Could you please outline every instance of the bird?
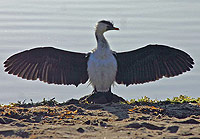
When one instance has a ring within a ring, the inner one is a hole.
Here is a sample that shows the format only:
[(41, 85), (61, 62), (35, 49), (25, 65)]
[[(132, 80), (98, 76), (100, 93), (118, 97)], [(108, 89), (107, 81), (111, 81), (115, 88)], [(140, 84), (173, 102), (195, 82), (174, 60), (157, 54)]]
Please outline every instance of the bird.
[(135, 84), (141, 84), (153, 81), (155, 81), (164, 77), (171, 77), (179, 75), (187, 71), (189, 71), (193, 68), (194, 62), (190, 55), (183, 51), (166, 45), (152, 44), (147, 45), (138, 49), (124, 52), (116, 52), (111, 49), (109, 44), (104, 35), (105, 32), (113, 30), (120, 30), (111, 22), (106, 20), (102, 20), (96, 23), (95, 34), (97, 45), (93, 50), (87, 53), (75, 52), (63, 50), (53, 47), (38, 47), (20, 52), (11, 56), (4, 62), (5, 72), (12, 74), (27, 80), (36, 80), (38, 79), (49, 84), (68, 85), (73, 85), (77, 86), (80, 84), (85, 84), (87, 81), (93, 88), (93, 93), (98, 93), (98, 94), (111, 92), (111, 86), (116, 83), (119, 84), (123, 84), (127, 86)]

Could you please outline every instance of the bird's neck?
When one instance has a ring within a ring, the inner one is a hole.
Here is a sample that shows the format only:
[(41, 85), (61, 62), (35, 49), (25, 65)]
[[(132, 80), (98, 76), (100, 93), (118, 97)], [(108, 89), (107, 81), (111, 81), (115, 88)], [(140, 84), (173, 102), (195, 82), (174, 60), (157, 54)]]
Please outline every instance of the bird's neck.
[(96, 30), (95, 34), (97, 42), (97, 49), (109, 49), (110, 51), (110, 49), (109, 45), (102, 32), (97, 32)]

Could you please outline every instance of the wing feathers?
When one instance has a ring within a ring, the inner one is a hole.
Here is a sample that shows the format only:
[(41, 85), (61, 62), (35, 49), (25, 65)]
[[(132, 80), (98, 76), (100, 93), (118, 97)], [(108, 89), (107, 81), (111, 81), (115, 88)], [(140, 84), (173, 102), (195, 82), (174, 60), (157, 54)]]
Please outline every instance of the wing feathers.
[(73, 84), (77, 86), (81, 83), (85, 83), (88, 79), (87, 68), (87, 63), (88, 57), (86, 57), (86, 54), (82, 53), (78, 53), (60, 50), (52, 47), (39, 47), (41, 48), (36, 48), (29, 50), (24, 51), (14, 55), (8, 58), (4, 63), (5, 71), (9, 73), (10, 74), (17, 75), (18, 77), (22, 77), (23, 79), (34, 80), (38, 79), (42, 81), (46, 82), (50, 84), (52, 83), (57, 84), (62, 84), (66, 85)]
[(162, 45), (149, 45), (147, 46), (133, 51), (118, 53), (117, 52), (116, 56), (118, 67), (118, 69), (116, 77), (116, 82), (120, 84), (130, 85), (131, 84), (138, 84), (157, 80), (163, 77), (163, 76), (167, 77), (171, 77), (176, 76), (183, 73), (183, 72), (190, 71), (190, 68), (193, 68), (193, 63), (194, 65), (193, 59), (186, 53), (180, 50), (170, 47)]

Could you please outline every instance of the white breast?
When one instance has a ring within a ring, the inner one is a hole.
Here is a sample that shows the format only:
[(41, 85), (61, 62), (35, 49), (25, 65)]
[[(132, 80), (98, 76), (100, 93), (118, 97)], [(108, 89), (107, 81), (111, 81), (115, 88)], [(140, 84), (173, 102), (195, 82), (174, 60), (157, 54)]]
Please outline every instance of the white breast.
[(95, 90), (98, 92), (108, 92), (112, 84), (114, 83), (116, 75), (117, 69), (117, 62), (115, 58), (112, 53), (112, 51), (107, 49), (108, 50), (101, 50), (103, 49), (99, 50), (98, 49), (92, 53), (91, 54), (88, 61), (88, 68), (87, 68), (90, 81), (93, 87), (97, 89)]

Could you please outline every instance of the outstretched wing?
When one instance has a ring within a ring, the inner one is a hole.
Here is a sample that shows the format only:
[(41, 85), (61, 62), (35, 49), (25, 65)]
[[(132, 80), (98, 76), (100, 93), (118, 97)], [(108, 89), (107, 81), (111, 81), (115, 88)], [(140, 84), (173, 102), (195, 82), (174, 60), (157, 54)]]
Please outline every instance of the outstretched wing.
[(119, 84), (124, 84), (127, 86), (131, 84), (138, 84), (157, 80), (163, 77), (163, 76), (167, 77), (171, 77), (176, 76), (183, 73), (183, 72), (190, 71), (190, 68), (193, 68), (193, 63), (194, 65), (193, 59), (186, 53), (180, 50), (170, 47), (162, 45), (148, 45), (144, 47), (133, 51), (118, 53), (116, 53), (116, 57), (118, 66), (118, 69), (116, 77), (116, 82)]
[(87, 63), (88, 59), (86, 54), (82, 53), (71, 52), (58, 49), (51, 47), (38, 47), (40, 48), (36, 48), (18, 53), (8, 58), (4, 63), (5, 71), (9, 73), (10, 74), (17, 75), (18, 77), (22, 77), (23, 79), (34, 80), (38, 79), (42, 81), (46, 82), (50, 84), (52, 83), (57, 84), (62, 84), (66, 85), (73, 84), (77, 86), (81, 83), (85, 83), (88, 79), (87, 68)]

